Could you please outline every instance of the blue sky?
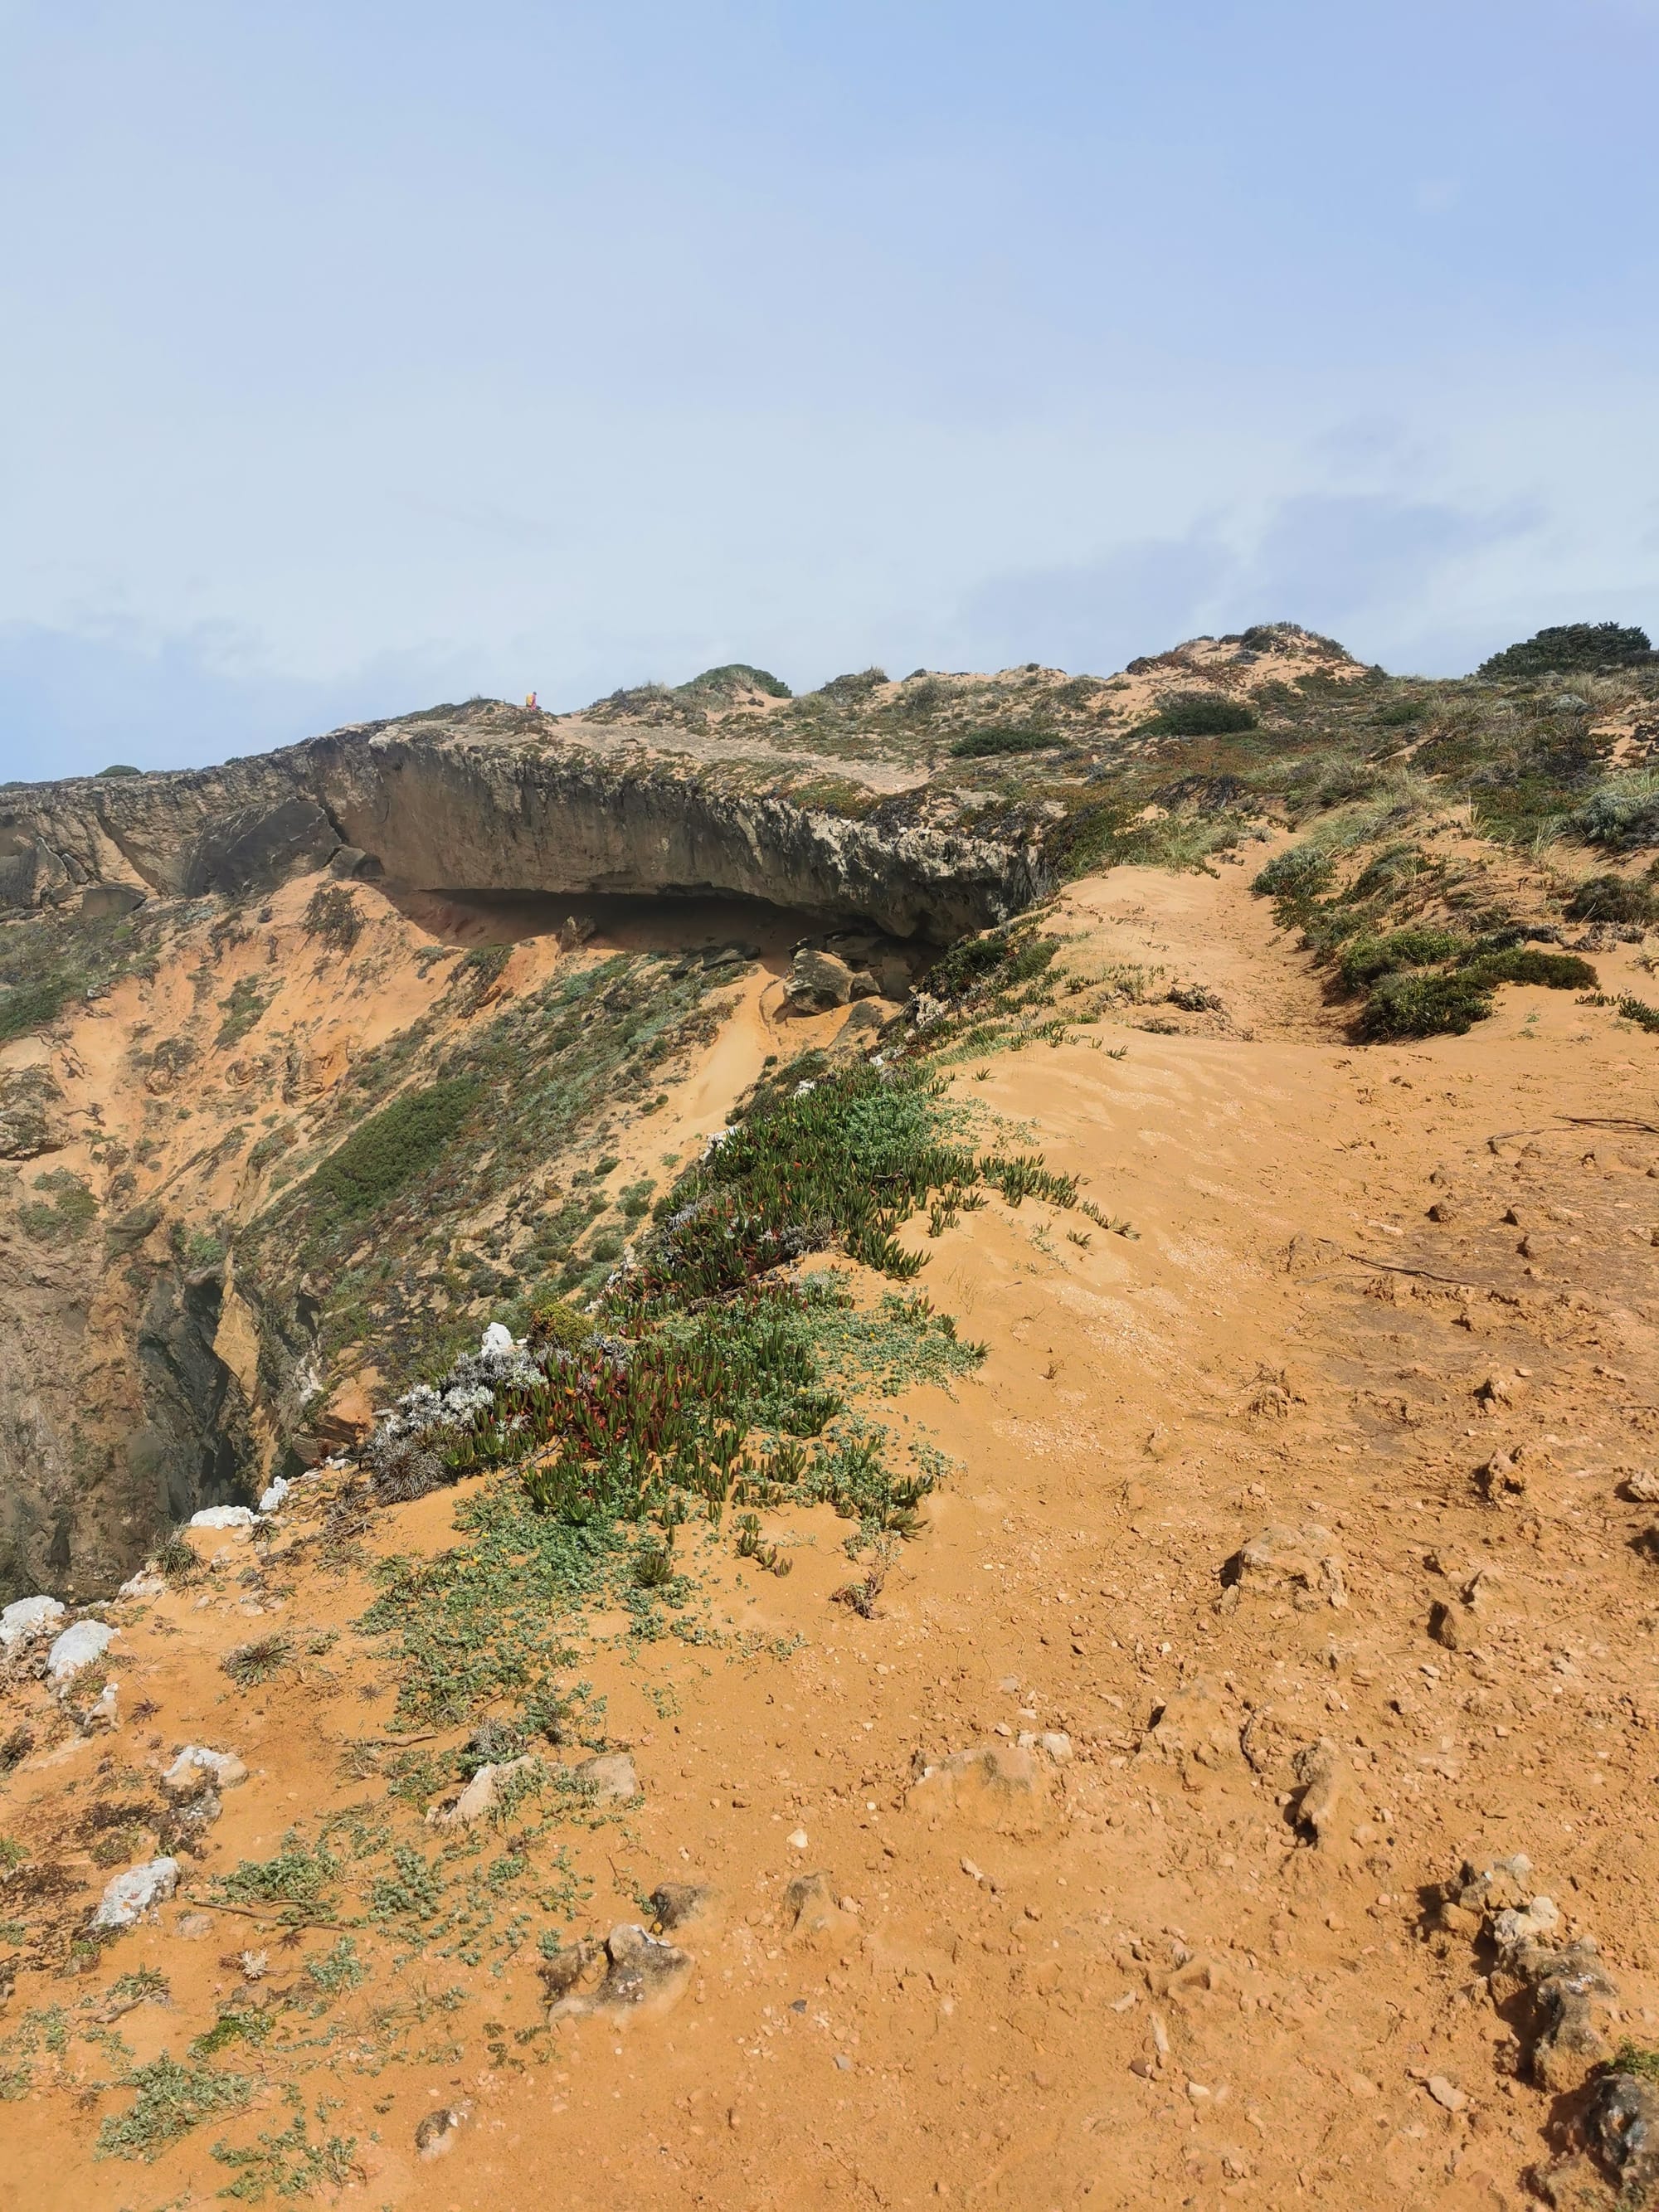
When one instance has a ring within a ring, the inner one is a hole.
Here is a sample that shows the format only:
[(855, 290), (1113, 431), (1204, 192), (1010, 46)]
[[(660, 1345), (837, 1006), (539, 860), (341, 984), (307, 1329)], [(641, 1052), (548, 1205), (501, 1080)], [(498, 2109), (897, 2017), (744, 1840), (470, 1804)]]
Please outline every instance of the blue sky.
[(1101, 672), (1188, 635), (1288, 616), (1395, 668), (1449, 673), (1552, 619), (1659, 620), (1657, 0), (0, 0), (0, 777), (207, 761), (476, 690), (573, 706), (618, 685), (744, 658), (806, 687), (848, 666), (995, 666), (1032, 658)]

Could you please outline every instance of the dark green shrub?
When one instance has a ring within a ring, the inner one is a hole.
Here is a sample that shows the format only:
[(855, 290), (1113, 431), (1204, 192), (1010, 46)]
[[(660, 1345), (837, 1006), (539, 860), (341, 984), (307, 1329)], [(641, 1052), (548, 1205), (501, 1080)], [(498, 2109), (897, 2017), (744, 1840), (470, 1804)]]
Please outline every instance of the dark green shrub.
[(1481, 677), (1511, 678), (1541, 676), (1548, 673), (1617, 669), (1645, 660), (1651, 652), (1650, 640), (1639, 626), (1622, 626), (1610, 621), (1596, 623), (1583, 623), (1547, 627), (1487, 659), (1478, 670)]
[(362, 1125), (313, 1173), (308, 1188), (325, 1212), (337, 1218), (350, 1218), (372, 1212), (398, 1190), (431, 1167), (455, 1137), (482, 1095), (483, 1085), (475, 1079), (456, 1077), (405, 1095)]
[(971, 731), (948, 747), (952, 758), (975, 758), (1026, 753), (1058, 745), (1065, 741), (1060, 732), (1021, 726), (1009, 726)]
[(1418, 700), (1407, 698), (1393, 701), (1378, 710), (1374, 719), (1379, 726), (1389, 728), (1408, 726), (1421, 720), (1425, 710), (1423, 702)]
[(1577, 886), (1564, 909), (1569, 920), (1621, 924), (1646, 924), (1659, 917), (1659, 900), (1645, 885), (1608, 872), (1588, 878)]
[(1459, 975), (1482, 988), (1499, 983), (1532, 984), (1556, 989), (1596, 989), (1599, 979), (1594, 968), (1577, 955), (1552, 952), (1522, 945), (1504, 949), (1479, 953), (1459, 969)]
[(1341, 989), (1352, 994), (1400, 970), (1429, 966), (1450, 958), (1468, 947), (1468, 940), (1455, 932), (1430, 927), (1413, 927), (1395, 931), (1381, 938), (1361, 938), (1346, 945), (1337, 967)]
[(768, 671), (749, 664), (725, 664), (705, 671), (678, 689), (682, 695), (708, 695), (717, 698), (731, 698), (744, 690), (757, 690), (776, 699), (789, 699), (793, 696), (789, 686)]
[(1334, 874), (1334, 864), (1329, 855), (1316, 847), (1305, 844), (1290, 847), (1270, 860), (1255, 877), (1251, 888), (1255, 893), (1294, 903), (1311, 899), (1328, 887)]
[(1464, 971), (1451, 973), (1407, 970), (1382, 977), (1372, 991), (1356, 1025), (1358, 1036), (1370, 1042), (1467, 1032), (1475, 1022), (1488, 1018), (1494, 1009), (1492, 995)]
[(60, 974), (15, 986), (0, 995), (0, 1044), (55, 1021), (76, 993), (72, 981)]
[(1178, 694), (1163, 702), (1153, 716), (1139, 726), (1145, 732), (1173, 736), (1201, 736), (1231, 734), (1255, 729), (1259, 724), (1255, 712), (1245, 703), (1209, 693)]
[(137, 767), (124, 763), (113, 763), (96, 772), (97, 778), (115, 778), (137, 775), (143, 772)]

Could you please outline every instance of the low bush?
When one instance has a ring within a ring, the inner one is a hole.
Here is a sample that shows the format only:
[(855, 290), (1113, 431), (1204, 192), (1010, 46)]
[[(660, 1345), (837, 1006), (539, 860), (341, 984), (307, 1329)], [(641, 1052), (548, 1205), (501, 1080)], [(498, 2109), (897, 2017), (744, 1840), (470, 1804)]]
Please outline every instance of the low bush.
[(1006, 726), (971, 731), (950, 745), (949, 753), (951, 758), (968, 759), (1027, 753), (1058, 745), (1066, 741), (1060, 732), (1029, 727)]
[(1258, 718), (1253, 708), (1244, 702), (1206, 692), (1181, 693), (1162, 702), (1155, 714), (1139, 726), (1144, 732), (1181, 737), (1232, 734), (1257, 728)]
[(1535, 985), (1555, 989), (1595, 989), (1598, 981), (1595, 969), (1577, 955), (1547, 951), (1528, 945), (1518, 945), (1479, 953), (1463, 963), (1457, 974), (1480, 989), (1504, 982)]
[(339, 1219), (366, 1216), (438, 1161), (482, 1097), (482, 1084), (471, 1078), (453, 1078), (408, 1093), (361, 1125), (315, 1171), (308, 1186), (325, 1214)]
[(1648, 924), (1659, 918), (1659, 898), (1644, 884), (1609, 872), (1593, 876), (1578, 884), (1564, 908), (1569, 920), (1616, 924)]
[(1404, 969), (1427, 967), (1450, 959), (1468, 945), (1468, 940), (1455, 932), (1431, 927), (1409, 927), (1378, 938), (1358, 938), (1345, 946), (1337, 966), (1341, 990), (1351, 994), (1388, 975)]
[(1268, 861), (1255, 878), (1251, 888), (1257, 895), (1269, 896), (1292, 905), (1311, 899), (1329, 887), (1334, 871), (1332, 857), (1321, 848), (1307, 843), (1288, 848)]
[(1492, 1012), (1494, 1003), (1490, 992), (1464, 972), (1407, 970), (1383, 976), (1372, 991), (1356, 1023), (1357, 1034), (1366, 1042), (1376, 1042), (1447, 1034), (1463, 1034)]
[(1629, 850), (1659, 844), (1659, 773), (1646, 769), (1609, 777), (1568, 818), (1568, 829), (1587, 842), (1618, 850)]

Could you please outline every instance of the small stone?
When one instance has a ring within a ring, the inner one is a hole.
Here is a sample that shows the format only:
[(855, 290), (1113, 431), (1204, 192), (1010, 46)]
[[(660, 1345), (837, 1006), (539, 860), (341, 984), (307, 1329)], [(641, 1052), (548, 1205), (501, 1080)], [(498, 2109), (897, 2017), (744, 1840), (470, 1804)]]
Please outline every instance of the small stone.
[(1317, 1844), (1324, 1848), (1335, 1839), (1337, 1818), (1351, 1769), (1336, 1745), (1326, 1737), (1297, 1753), (1293, 1764), (1297, 1778), (1303, 1786), (1297, 1810), (1297, 1821), (1311, 1832)]
[(94, 1725), (112, 1728), (118, 1723), (118, 1686), (113, 1679), (106, 1681), (100, 1694), (84, 1717), (88, 1729)]
[(491, 1322), (483, 1331), (480, 1348), (481, 1356), (485, 1357), (511, 1354), (514, 1348), (514, 1341), (510, 1329), (499, 1322)]
[(1433, 2100), (1448, 2111), (1455, 2113), (1464, 2110), (1468, 2103), (1468, 2095), (1444, 2075), (1437, 2074), (1428, 2077), (1425, 2085)]
[(785, 1893), (784, 1907), (789, 1919), (789, 1933), (798, 1938), (835, 1932), (845, 1925), (847, 1917), (836, 1899), (831, 1880), (826, 1872), (820, 1870), (798, 1877), (790, 1882)]
[(458, 2134), (468, 2115), (469, 2107), (443, 2107), (425, 2115), (414, 2131), (416, 2154), (422, 2160), (430, 2161), (444, 2155), (453, 2148)]
[(837, 2069), (844, 2071), (852, 2070), (854, 2062), (846, 2053), (836, 2053), (834, 2063)]
[(1649, 1470), (1639, 1469), (1628, 1472), (1620, 1479), (1620, 1488), (1622, 1495), (1632, 1501), (1647, 1504), (1659, 1503), (1659, 1474)]
[(179, 1861), (167, 1856), (131, 1868), (113, 1878), (107, 1886), (92, 1923), (94, 1929), (125, 1929), (132, 1926), (173, 1895), (179, 1873)]
[(964, 1856), (960, 1861), (961, 1870), (971, 1880), (977, 1883), (984, 1879), (981, 1870), (974, 1861)]
[(789, 1848), (799, 1851), (808, 1849), (809, 1838), (806, 1830), (799, 1827), (791, 1832), (787, 1839)]
[(1455, 1221), (1458, 1217), (1457, 1209), (1451, 1202), (1445, 1200), (1436, 1200), (1427, 1210), (1428, 1218), (1437, 1224), (1449, 1224)]
[(172, 1932), (179, 1938), (189, 1941), (202, 1939), (212, 1932), (215, 1925), (213, 1917), (206, 1912), (189, 1911), (182, 1914), (175, 1923)]
[(85, 1666), (101, 1657), (118, 1632), (104, 1623), (88, 1619), (76, 1622), (56, 1638), (48, 1655), (47, 1676), (55, 1685), (65, 1682)]
[(1054, 1764), (1063, 1764), (1071, 1760), (1073, 1754), (1070, 1736), (1063, 1732), (1049, 1730), (1039, 1732), (1022, 1731), (1016, 1740), (1021, 1748), (1039, 1750)]
[(40, 1595), (17, 1600), (0, 1611), (0, 1650), (7, 1653), (56, 1627), (64, 1616), (66, 1609), (63, 1602), (49, 1595)]
[(651, 1893), (650, 1901), (660, 1929), (668, 1933), (689, 1925), (706, 1914), (714, 1899), (714, 1893), (709, 1886), (690, 1883), (664, 1882)]

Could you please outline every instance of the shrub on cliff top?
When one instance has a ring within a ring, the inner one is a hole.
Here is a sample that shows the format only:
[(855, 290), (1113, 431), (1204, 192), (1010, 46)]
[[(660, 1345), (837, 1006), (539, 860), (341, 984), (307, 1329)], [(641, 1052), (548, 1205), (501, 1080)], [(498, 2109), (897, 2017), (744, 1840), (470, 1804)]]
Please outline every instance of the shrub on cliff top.
[(1638, 626), (1622, 626), (1610, 621), (1595, 623), (1581, 623), (1548, 627), (1495, 654), (1481, 664), (1478, 674), (1487, 678), (1518, 678), (1558, 672), (1616, 669), (1644, 661), (1652, 651), (1647, 633)]

